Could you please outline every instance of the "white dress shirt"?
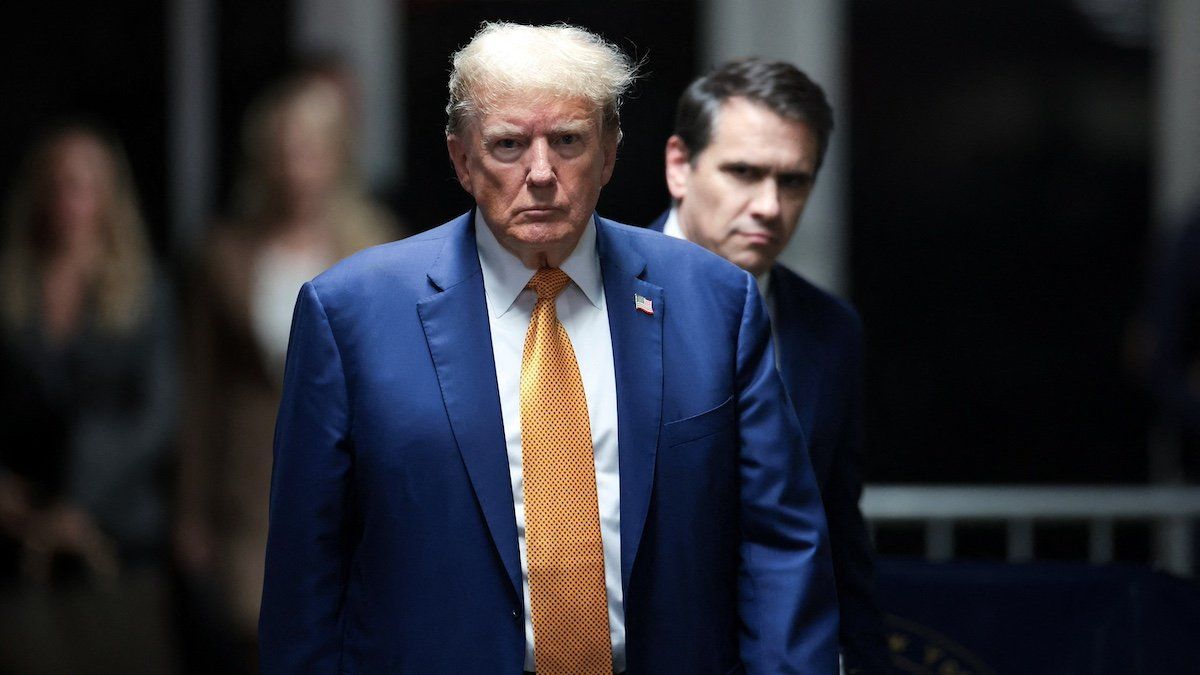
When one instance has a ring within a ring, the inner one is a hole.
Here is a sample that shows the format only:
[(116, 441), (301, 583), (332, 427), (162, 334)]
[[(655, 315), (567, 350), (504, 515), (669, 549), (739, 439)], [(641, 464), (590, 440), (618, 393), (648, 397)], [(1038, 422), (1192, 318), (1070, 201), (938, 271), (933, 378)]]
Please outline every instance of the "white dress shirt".
[[(614, 672), (625, 671), (625, 640), (620, 555), (618, 422), (612, 344), (596, 241), (595, 221), (590, 219), (578, 244), (560, 268), (573, 280), (556, 299), (556, 312), (572, 343), (586, 396), (593, 444)], [(483, 276), (513, 496), (522, 573), (524, 620), (526, 637), (525, 670), (535, 671), (533, 624), (531, 618), (524, 511), (520, 401), (520, 376), (524, 343), (536, 298), (534, 291), (524, 288), (536, 271), (526, 268), (516, 256), (502, 248), (477, 209), (475, 217), (476, 239)]]
[(278, 245), (266, 245), (253, 262), (250, 287), (251, 325), (268, 367), (278, 384), (282, 384), (285, 360), (292, 324), (292, 316), (298, 289), (329, 266), (328, 256), (310, 251), (288, 249)]

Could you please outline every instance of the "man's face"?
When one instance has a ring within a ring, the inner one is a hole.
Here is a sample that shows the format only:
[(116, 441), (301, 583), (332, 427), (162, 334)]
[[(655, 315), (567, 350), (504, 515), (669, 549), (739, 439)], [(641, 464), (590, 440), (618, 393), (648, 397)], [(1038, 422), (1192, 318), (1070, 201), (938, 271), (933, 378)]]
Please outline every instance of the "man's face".
[(715, 117), (710, 144), (694, 158), (678, 136), (672, 136), (666, 147), (666, 168), (669, 191), (678, 202), (680, 226), (688, 238), (756, 275), (766, 272), (792, 236), (810, 194), (816, 176), (819, 147), (816, 136), (806, 124), (782, 118), (765, 107), (742, 98), (726, 99)]
[(499, 242), (529, 267), (560, 265), (573, 249), (594, 210), (602, 187), (611, 178), (616, 152), (616, 130), (601, 131), (600, 112), (583, 98), (536, 101), (509, 99), (478, 119), (466, 120), (464, 133), (447, 137), (448, 147), (460, 183), (472, 196)]

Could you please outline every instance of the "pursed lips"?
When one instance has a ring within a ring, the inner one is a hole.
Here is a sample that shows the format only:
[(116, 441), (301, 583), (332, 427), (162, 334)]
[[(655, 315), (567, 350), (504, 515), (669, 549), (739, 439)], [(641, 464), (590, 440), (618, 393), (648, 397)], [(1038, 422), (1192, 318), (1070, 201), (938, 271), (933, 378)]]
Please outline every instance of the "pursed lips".
[(519, 209), (517, 214), (536, 218), (549, 216), (562, 211), (563, 209), (553, 206), (533, 206)]
[(753, 244), (766, 245), (772, 245), (776, 240), (775, 234), (769, 231), (757, 230), (748, 230), (738, 229), (736, 233)]

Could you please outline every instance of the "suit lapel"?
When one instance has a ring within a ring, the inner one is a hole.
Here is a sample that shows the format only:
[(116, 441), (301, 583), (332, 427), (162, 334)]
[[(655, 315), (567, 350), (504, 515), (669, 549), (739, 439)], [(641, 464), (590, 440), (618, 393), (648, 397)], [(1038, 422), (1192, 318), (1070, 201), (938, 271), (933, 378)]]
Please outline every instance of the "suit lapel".
[(776, 265), (771, 276), (773, 302), (775, 303), (775, 314), (773, 328), (775, 335), (775, 346), (780, 352), (778, 360), (780, 373), (786, 388), (791, 396), (805, 397), (809, 393), (803, 387), (802, 377), (799, 371), (800, 365), (790, 353), (792, 345), (800, 344), (802, 337), (801, 317), (795, 304), (796, 296), (790, 284), (785, 271)]
[(672, 210), (668, 208), (667, 210), (663, 212), (653, 221), (646, 228), (652, 230), (662, 233), (664, 231), (666, 222)]
[[(652, 491), (663, 399), (662, 326), (665, 304), (663, 289), (644, 280), (645, 262), (643, 257), (629, 245), (629, 237), (625, 236), (613, 225), (597, 217), (597, 239), (612, 341), (617, 400), (620, 488), (621, 565), (623, 587), (628, 589), (629, 580), (642, 535)], [(635, 294), (652, 302), (653, 316), (635, 309)]]
[(417, 306), (453, 433), (494, 544), (518, 598), (522, 596), (521, 575), (512, 492), (482, 275), (474, 242), (473, 211), (452, 222), (441, 253), (428, 272), (428, 277), (439, 292), (419, 302)]
[(818, 392), (820, 384), (816, 377), (813, 359), (808, 348), (805, 332), (807, 318), (802, 303), (802, 296), (789, 271), (776, 264), (772, 274), (772, 293), (776, 307), (773, 329), (776, 337), (775, 345), (779, 353), (779, 369), (789, 401), (796, 413), (806, 437), (811, 462), (819, 483), (822, 485), (829, 466), (830, 457), (818, 443), (814, 435)]

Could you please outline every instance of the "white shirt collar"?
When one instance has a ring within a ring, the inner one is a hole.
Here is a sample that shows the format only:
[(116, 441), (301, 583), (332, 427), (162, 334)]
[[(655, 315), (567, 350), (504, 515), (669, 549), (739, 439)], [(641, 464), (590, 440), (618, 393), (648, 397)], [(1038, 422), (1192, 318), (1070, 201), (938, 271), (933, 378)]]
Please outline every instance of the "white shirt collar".
[(678, 209), (673, 206), (669, 212), (663, 228), (663, 233), (669, 236), (680, 239), (686, 239), (679, 222), (678, 213)]
[[(663, 227), (663, 233), (669, 236), (680, 239), (687, 239), (683, 231), (679, 222), (677, 207), (672, 206)], [(764, 299), (770, 297), (769, 294), (771, 274), (771, 267), (765, 273), (756, 276), (756, 282), (761, 295)]]
[[(525, 267), (517, 256), (503, 248), (484, 219), (480, 210), (475, 208), (475, 236), (485, 287), (485, 291), (489, 314), (493, 317), (500, 317), (510, 309), (535, 272)], [(560, 267), (580, 289), (591, 304), (599, 310), (603, 289), (596, 240), (596, 229), (594, 217), (590, 217), (577, 245)]]

